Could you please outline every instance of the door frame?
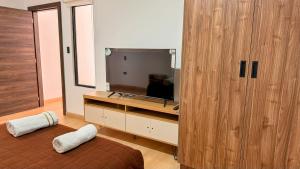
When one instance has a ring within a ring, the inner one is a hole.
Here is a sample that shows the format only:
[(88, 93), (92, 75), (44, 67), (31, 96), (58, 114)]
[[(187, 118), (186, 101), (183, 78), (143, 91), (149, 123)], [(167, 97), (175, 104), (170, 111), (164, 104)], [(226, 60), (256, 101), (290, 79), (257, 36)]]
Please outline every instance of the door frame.
[(40, 99), (39, 101), (40, 107), (45, 105), (44, 104), (43, 87), (42, 78), (41, 63), (41, 59), (39, 41), (38, 34), (38, 24), (37, 17), (34, 17), (35, 14), (36, 16), (36, 12), (40, 11), (53, 9), (57, 9), (58, 15), (58, 19), (59, 39), (60, 55), (61, 75), (62, 90), (63, 106), (63, 114), (66, 115), (66, 107), (65, 78), (64, 71), (65, 73), (64, 64), (63, 40), (62, 33), (62, 21), (61, 6), (61, 2), (53, 2), (55, 3), (51, 3), (34, 6), (28, 7), (28, 11), (31, 11), (33, 15), (34, 31), (35, 39), (36, 55), (37, 65), (38, 79), (39, 95)]

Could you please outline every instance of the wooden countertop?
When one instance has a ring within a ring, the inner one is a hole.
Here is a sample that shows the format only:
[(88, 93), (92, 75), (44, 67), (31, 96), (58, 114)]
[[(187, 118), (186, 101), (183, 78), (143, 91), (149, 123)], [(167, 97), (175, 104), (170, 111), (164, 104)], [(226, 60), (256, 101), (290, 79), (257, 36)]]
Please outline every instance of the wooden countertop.
[(116, 94), (108, 98), (108, 97), (110, 93), (110, 92), (98, 91), (94, 92), (88, 93), (83, 96), (85, 98), (83, 99), (88, 99), (100, 101), (117, 104), (139, 108), (155, 111), (159, 112), (164, 113), (175, 115), (180, 115), (176, 112), (178, 111), (173, 110), (174, 106), (172, 103), (172, 105), (168, 104), (164, 107), (163, 103), (154, 102), (146, 100), (131, 98), (121, 97)]

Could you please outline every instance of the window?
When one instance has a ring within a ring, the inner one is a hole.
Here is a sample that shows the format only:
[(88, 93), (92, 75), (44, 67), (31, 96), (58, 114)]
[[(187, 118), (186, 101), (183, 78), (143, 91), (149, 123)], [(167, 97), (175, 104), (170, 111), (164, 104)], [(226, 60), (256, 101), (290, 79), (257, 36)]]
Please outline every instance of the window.
[(86, 5), (84, 6), (76, 6), (72, 8), (73, 14), (73, 27), (74, 41), (75, 75), (75, 82), (77, 86), (79, 86), (95, 88), (95, 61), (94, 40), (93, 17), (93, 5)]

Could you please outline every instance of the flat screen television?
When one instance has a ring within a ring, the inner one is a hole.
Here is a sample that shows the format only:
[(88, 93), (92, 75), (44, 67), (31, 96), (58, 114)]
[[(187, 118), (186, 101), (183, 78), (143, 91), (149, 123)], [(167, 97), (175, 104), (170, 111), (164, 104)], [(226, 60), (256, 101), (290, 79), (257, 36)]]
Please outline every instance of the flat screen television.
[(174, 69), (172, 68), (172, 64), (175, 64), (175, 54), (170, 54), (170, 49), (114, 49), (110, 48), (108, 54), (106, 54), (106, 75), (108, 91), (117, 92), (133, 96), (140, 96), (154, 98), (160, 98), (166, 100), (174, 100)]

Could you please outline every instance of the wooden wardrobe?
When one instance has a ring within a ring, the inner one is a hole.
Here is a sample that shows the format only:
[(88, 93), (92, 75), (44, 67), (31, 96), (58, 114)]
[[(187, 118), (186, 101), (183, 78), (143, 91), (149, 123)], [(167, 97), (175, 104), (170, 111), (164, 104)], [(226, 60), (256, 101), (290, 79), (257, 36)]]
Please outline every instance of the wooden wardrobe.
[(300, 169), (300, 0), (185, 0), (183, 56), (181, 76), (179, 160), (183, 168), (206, 169)]

